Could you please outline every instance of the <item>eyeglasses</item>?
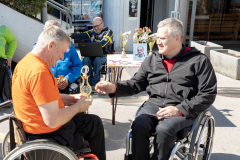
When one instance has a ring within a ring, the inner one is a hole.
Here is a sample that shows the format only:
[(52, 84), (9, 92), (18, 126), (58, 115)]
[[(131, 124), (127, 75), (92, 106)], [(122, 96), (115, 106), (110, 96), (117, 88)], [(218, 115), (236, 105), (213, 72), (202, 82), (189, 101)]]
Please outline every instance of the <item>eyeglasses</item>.
[(143, 51), (143, 49), (137, 49), (137, 51)]
[(92, 27), (95, 28), (99, 27), (102, 23), (102, 22), (98, 25)]

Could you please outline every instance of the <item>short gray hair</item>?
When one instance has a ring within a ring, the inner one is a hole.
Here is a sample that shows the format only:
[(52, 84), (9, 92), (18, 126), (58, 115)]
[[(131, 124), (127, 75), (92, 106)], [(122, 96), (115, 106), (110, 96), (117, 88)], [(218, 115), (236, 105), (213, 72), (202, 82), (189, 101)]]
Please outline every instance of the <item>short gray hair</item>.
[(67, 42), (70, 47), (70, 39), (68, 35), (60, 28), (56, 26), (53, 25), (49, 27), (45, 29), (44, 29), (38, 38), (37, 45), (38, 46), (41, 48), (47, 47), (46, 46), (50, 43), (48, 42), (54, 41), (56, 43), (56, 47), (59, 47), (63, 42)]
[(53, 25), (61, 28), (61, 26), (60, 22), (59, 22), (55, 20), (49, 20), (45, 22), (44, 29), (49, 28), (47, 27), (53, 26)]
[(168, 34), (172, 37), (174, 37), (179, 34), (181, 35), (181, 39), (183, 39), (184, 35), (183, 37), (184, 32), (183, 27), (183, 23), (177, 19), (175, 18), (166, 18), (168, 19), (164, 19), (164, 20), (159, 22), (158, 27), (159, 28), (166, 27), (167, 25), (168, 29)]

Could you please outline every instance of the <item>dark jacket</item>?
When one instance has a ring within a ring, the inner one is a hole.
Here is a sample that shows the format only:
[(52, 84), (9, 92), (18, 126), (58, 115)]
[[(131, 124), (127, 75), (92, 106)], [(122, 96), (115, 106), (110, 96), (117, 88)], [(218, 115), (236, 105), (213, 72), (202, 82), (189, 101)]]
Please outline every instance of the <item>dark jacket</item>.
[(138, 72), (129, 80), (125, 82), (117, 84), (117, 91), (114, 97), (130, 96), (146, 90), (149, 95), (149, 99), (148, 101), (159, 106), (160, 107), (164, 107), (172, 105), (177, 107), (181, 111), (185, 117), (196, 117), (200, 113), (210, 107), (214, 101), (217, 93), (217, 82), (214, 70), (207, 56), (201, 53), (195, 48), (191, 48), (191, 50), (186, 51), (184, 54), (180, 55), (173, 65), (173, 66), (169, 74), (163, 64), (162, 59), (159, 53), (154, 53), (150, 56), (145, 59), (140, 68)]
[(93, 39), (93, 43), (101, 43), (102, 45), (103, 53), (106, 57), (108, 53), (109, 54), (112, 54), (111, 49), (111, 44), (113, 44), (113, 32), (107, 27), (105, 28), (104, 28), (100, 34), (97, 34), (93, 29), (85, 32), (76, 33), (72, 33), (71, 38), (76, 39), (83, 40), (87, 39), (91, 39), (91, 38), (94, 34), (95, 39)]

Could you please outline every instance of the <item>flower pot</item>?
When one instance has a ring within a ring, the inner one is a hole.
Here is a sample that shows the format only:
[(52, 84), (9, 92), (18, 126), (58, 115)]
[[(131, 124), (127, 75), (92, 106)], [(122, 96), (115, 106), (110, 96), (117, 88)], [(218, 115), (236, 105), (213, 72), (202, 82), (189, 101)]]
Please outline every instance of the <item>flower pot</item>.
[(219, 73), (229, 77), (235, 79), (239, 80), (240, 78), (240, 52), (228, 49), (219, 49), (215, 50), (211, 50), (210, 53), (211, 62), (215, 71)]
[(217, 49), (223, 49), (223, 46), (213, 43), (212, 43), (208, 41), (191, 41), (191, 47), (194, 47), (203, 53), (211, 60), (210, 57), (210, 50)]

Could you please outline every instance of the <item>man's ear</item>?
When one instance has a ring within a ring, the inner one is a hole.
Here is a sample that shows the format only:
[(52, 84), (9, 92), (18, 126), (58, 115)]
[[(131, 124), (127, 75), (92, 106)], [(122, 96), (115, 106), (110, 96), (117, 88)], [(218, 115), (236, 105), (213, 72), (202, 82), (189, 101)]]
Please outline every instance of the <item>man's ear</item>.
[(180, 34), (176, 36), (176, 41), (181, 41), (181, 35)]
[(54, 41), (51, 41), (49, 42), (47, 48), (48, 46), (48, 51), (52, 51), (53, 47), (55, 47), (55, 45)]

